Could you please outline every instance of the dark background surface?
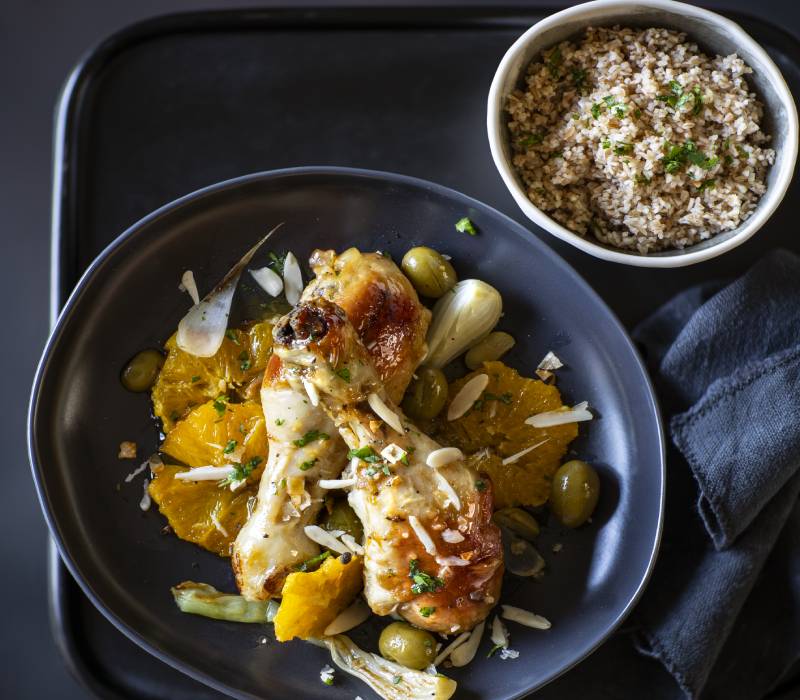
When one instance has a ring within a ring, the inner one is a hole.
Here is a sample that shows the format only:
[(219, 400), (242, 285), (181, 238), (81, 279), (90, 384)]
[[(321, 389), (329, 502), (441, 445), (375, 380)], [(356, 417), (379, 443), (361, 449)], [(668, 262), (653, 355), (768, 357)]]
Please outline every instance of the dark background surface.
[[(0, 696), (12, 698), (79, 698), (88, 696), (65, 671), (51, 637), (47, 613), (46, 578), (47, 532), (36, 500), (25, 453), (24, 420), (32, 374), (48, 330), (49, 231), (53, 108), (62, 82), (83, 53), (111, 33), (135, 21), (167, 12), (232, 6), (222, 2), (179, 2), (175, 0), (128, 2), (87, 0), (65, 3), (49, 0), (30, 2), (15, 0), (0, 4), (0, 80), (4, 97), (0, 113), (0, 207), (4, 221), (0, 243), (6, 270), (1, 282), (11, 321), (2, 348), (3, 366), (9, 379), (5, 393), (6, 412), (0, 428), (6, 453), (6, 496), (2, 513), (3, 537), (0, 546), (5, 568), (0, 589), (5, 605), (0, 627)], [(709, 7), (734, 8), (755, 13), (789, 30), (800, 27), (800, 8), (787, 0), (765, 0), (756, 5), (733, 1), (705, 3)], [(236, 7), (262, 7), (282, 4), (237, 0)], [(538, 3), (508, 3), (531, 7)], [(337, 4), (319, 1), (319, 5)]]

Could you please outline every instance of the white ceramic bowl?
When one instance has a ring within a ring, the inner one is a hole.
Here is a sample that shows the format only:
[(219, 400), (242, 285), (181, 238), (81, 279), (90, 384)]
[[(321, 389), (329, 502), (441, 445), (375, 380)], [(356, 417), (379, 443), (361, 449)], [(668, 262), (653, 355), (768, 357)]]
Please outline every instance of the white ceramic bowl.
[[(792, 179), (798, 148), (798, 119), (794, 99), (780, 71), (764, 50), (737, 24), (713, 12), (673, 0), (596, 0), (575, 6), (547, 17), (525, 32), (509, 49), (500, 63), (492, 83), (488, 100), (487, 127), (492, 156), (503, 180), (523, 212), (536, 224), (550, 233), (580, 249), (602, 259), (636, 266), (665, 268), (689, 265), (715, 257), (741, 244), (763, 226), (782, 200)], [(771, 147), (776, 150), (776, 159), (767, 176), (767, 191), (750, 217), (734, 230), (723, 232), (687, 248), (643, 255), (605, 245), (590, 237), (585, 238), (569, 230), (551, 218), (530, 201), (511, 162), (512, 155), (503, 108), (506, 96), (515, 88), (528, 64), (544, 50), (566, 39), (579, 36), (587, 26), (614, 25), (648, 27), (664, 27), (682, 31), (706, 53), (725, 55), (737, 53), (754, 71), (748, 78), (765, 106), (762, 128), (772, 135)]]

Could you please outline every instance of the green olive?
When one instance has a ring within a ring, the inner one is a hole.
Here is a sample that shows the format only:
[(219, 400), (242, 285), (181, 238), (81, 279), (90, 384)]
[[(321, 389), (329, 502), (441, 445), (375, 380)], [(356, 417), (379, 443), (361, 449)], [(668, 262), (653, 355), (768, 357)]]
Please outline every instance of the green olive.
[(341, 530), (349, 534), (360, 544), (363, 540), (363, 526), (360, 520), (345, 498), (335, 500), (331, 511), (326, 513), (320, 525), (326, 530)]
[(515, 343), (515, 339), (508, 333), (499, 331), (492, 332), (475, 345), (466, 353), (465, 362), (468, 368), (472, 370), (478, 369), (484, 362), (498, 360), (506, 353), (514, 347)]
[(385, 627), (381, 633), (379, 640), (379, 649), (382, 656), (387, 659), (412, 669), (421, 670), (426, 668), (432, 663), (436, 656), (436, 642), (433, 636), (429, 633), (403, 622), (394, 622)]
[(412, 382), (405, 395), (402, 405), (404, 412), (412, 418), (419, 420), (431, 419), (438, 415), (446, 403), (448, 392), (448, 385), (446, 377), (441, 370), (430, 367), (420, 367), (416, 373), (416, 378)]
[(600, 485), (599, 478), (595, 469), (583, 461), (573, 460), (562, 465), (555, 474), (552, 482), (551, 503), (551, 510), (564, 525), (571, 528), (576, 528), (585, 523), (591, 516), (598, 502)]
[(416, 247), (409, 250), (403, 258), (401, 265), (403, 271), (411, 281), (417, 292), (423, 296), (431, 298), (439, 298), (455, 286), (457, 278), (454, 268), (439, 252), (427, 247)]
[(540, 530), (539, 525), (535, 518), (529, 512), (517, 507), (511, 507), (498, 510), (493, 517), (498, 526), (504, 527), (520, 537), (529, 540), (535, 539), (539, 534)]
[(155, 382), (164, 362), (164, 357), (158, 350), (149, 349), (140, 352), (129, 361), (121, 373), (121, 381), (124, 387), (133, 392), (144, 392), (149, 390)]

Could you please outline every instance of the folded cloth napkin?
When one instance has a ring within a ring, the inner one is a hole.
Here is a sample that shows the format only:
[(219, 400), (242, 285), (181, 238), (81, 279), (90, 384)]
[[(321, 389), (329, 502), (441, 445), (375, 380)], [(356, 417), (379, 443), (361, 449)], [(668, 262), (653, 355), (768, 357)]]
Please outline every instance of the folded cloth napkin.
[(752, 700), (763, 697), (800, 656), (800, 353), (800, 258), (786, 251), (774, 251), (733, 284), (705, 284), (680, 294), (638, 327), (633, 335), (643, 350), (661, 402), (669, 440), (665, 531), (654, 576), (632, 620), (638, 624), (637, 649), (661, 662), (687, 697)]

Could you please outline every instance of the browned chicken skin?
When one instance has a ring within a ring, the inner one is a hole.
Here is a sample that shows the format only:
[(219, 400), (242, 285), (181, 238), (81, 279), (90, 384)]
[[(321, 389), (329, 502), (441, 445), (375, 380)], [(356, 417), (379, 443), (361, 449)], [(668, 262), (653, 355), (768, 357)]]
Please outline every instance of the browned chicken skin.
[[(364, 459), (354, 458), (344, 475), (357, 479), (347, 498), (365, 526), (365, 595), (373, 611), (382, 615), (395, 611), (421, 628), (448, 633), (468, 630), (485, 618), (498, 599), (503, 569), (500, 532), (492, 522), (493, 498), (488, 480), (478, 486), (479, 476), (457, 457), (435, 468), (428, 466), (428, 456), (441, 447), (414, 427), (390, 398), (356, 332), (343, 310), (322, 297), (301, 304), (281, 321), (275, 329), (275, 351), (285, 367), (302, 381), (313, 383), (322, 405), (351, 450), (359, 450)], [(380, 419), (373, 409), (375, 395), (402, 422), (401, 433)], [(402, 460), (391, 463), (379, 454), (392, 444), (406, 453)], [(337, 371), (345, 364), (349, 369), (349, 381), (342, 381)]]

